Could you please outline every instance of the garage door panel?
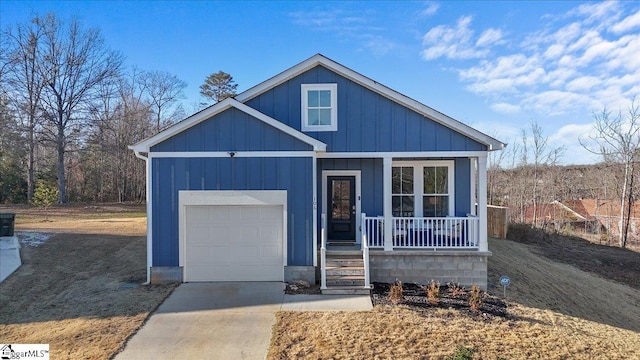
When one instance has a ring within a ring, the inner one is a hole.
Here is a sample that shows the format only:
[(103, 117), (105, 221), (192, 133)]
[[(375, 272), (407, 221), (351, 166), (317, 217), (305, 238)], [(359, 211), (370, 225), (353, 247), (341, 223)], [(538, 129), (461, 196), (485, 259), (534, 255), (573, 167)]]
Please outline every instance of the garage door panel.
[(283, 237), (282, 220), (283, 212), (281, 206), (188, 206), (186, 212), (185, 281), (283, 281)]

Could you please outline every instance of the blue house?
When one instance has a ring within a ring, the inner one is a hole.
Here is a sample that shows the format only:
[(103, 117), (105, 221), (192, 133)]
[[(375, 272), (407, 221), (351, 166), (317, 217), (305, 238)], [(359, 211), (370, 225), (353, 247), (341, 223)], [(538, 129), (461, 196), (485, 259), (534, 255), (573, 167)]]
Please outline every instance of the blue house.
[(502, 149), (505, 144), (319, 54), (237, 95), (204, 109), (156, 135), (130, 147), (147, 165), (148, 257), (149, 281), (287, 281), (302, 279), (314, 283), (319, 280), (325, 293), (367, 291), (371, 282), (400, 280), (424, 283), (433, 280), (486, 287), (488, 249), (487, 244), (486, 176), (488, 152)]

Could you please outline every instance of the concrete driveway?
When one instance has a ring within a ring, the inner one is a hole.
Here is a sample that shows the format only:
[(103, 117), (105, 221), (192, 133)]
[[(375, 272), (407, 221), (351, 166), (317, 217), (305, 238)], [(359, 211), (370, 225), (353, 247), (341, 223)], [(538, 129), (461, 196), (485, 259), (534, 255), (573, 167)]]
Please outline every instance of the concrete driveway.
[(284, 295), (285, 284), (278, 282), (219, 282), (217, 283), (186, 283), (179, 286), (153, 314), (142, 328), (129, 341), (124, 350), (115, 357), (116, 360), (133, 359), (139, 360), (150, 359), (158, 360), (193, 359), (265, 359), (270, 342), (272, 327), (275, 323), (275, 313), (280, 310), (297, 311), (367, 311), (372, 309), (370, 297), (366, 295)]
[(276, 282), (250, 282), (248, 283), (186, 283), (179, 286), (154, 313), (136, 335), (131, 338), (123, 351), (115, 357), (116, 360), (131, 359), (149, 360), (178, 359), (264, 359), (270, 343), (271, 329), (275, 321), (275, 314), (281, 307), (284, 297), (284, 284)]

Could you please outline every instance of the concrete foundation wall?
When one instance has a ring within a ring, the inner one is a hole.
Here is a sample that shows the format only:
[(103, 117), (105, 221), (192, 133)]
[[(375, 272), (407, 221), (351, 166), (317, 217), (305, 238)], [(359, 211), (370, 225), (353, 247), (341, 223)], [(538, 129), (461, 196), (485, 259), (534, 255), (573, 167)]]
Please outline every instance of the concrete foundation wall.
[(487, 259), (492, 253), (488, 252), (466, 251), (395, 251), (391, 252), (377, 251), (370, 251), (371, 281), (392, 283), (398, 280), (405, 282), (425, 284), (433, 280), (439, 281), (443, 284), (450, 282), (455, 282), (466, 287), (477, 285), (483, 290), (487, 290)]
[(183, 278), (182, 267), (151, 267), (150, 271), (152, 284), (164, 284), (178, 282), (182, 282)]
[(284, 282), (292, 282), (298, 280), (303, 280), (308, 282), (312, 285), (316, 284), (316, 268), (313, 266), (285, 266), (284, 271)]

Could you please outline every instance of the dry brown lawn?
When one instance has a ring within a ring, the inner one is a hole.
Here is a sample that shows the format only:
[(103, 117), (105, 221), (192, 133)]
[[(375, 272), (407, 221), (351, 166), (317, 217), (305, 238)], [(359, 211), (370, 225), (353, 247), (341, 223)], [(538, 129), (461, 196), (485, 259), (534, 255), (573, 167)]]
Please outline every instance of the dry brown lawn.
[(53, 221), (42, 221), (42, 216), (31, 214), (24, 216), (14, 208), (0, 210), (18, 212), (16, 230), (33, 230), (55, 234), (40, 247), (23, 246), (21, 250), (23, 265), (0, 285), (0, 343), (49, 343), (52, 359), (108, 359), (123, 347), (128, 337), (135, 333), (149, 315), (172, 290), (174, 286), (147, 286), (141, 285), (146, 279), (146, 245), (145, 238), (146, 218), (108, 218), (112, 216), (127, 216), (115, 210), (111, 215), (91, 209), (70, 207), (57, 210)]
[[(640, 290), (631, 287), (550, 259), (539, 254), (537, 248), (509, 241), (490, 240), (490, 245), (493, 255), (489, 261), (489, 281), (494, 285), (500, 275), (510, 275), (512, 282), (507, 293), (509, 318), (493, 317), (486, 319), (469, 316), (457, 310), (436, 308), (423, 310), (401, 306), (376, 306), (372, 312), (306, 312), (278, 312), (268, 359), (445, 359), (455, 354), (458, 345), (473, 350), (473, 359), (640, 359)], [(503, 288), (492, 285), (489, 290), (495, 295), (501, 295)]]

